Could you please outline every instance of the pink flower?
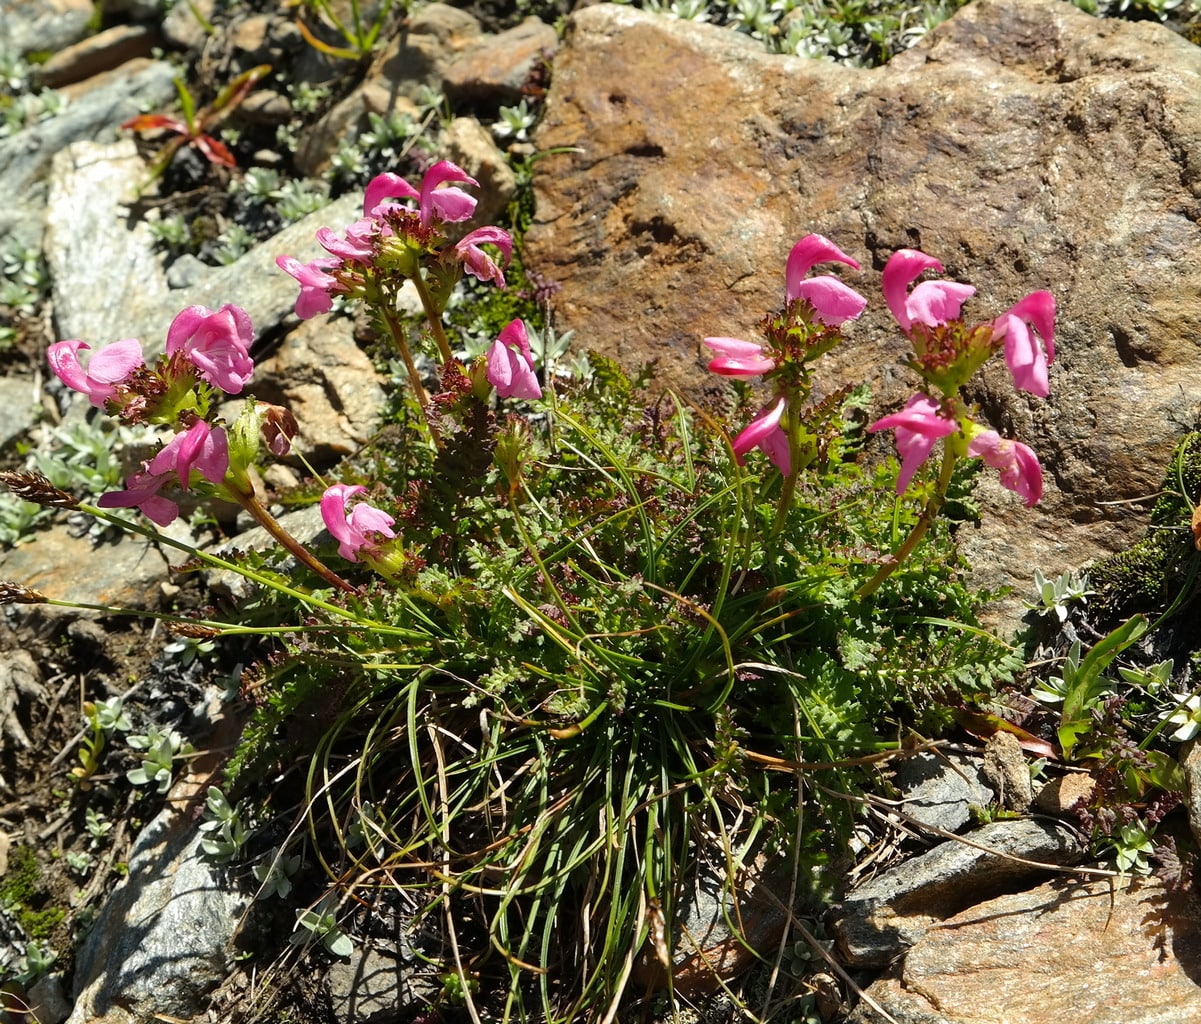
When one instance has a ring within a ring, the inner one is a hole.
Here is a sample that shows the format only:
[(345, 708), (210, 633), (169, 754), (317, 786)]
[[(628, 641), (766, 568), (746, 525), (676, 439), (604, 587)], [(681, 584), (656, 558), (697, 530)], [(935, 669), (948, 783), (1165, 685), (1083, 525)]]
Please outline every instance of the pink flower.
[(1054, 360), (1054, 325), (1056, 306), (1054, 296), (1048, 291), (1036, 291), (1028, 295), (995, 320), (993, 326), (993, 341), (1004, 338), (1004, 355), (1016, 388), (1040, 397), (1049, 396), (1048, 367)]
[(1027, 506), (1032, 506), (1041, 499), (1043, 488), (1041, 467), (1036, 455), (1030, 448), (1019, 442), (1001, 437), (994, 431), (988, 430), (980, 432), (969, 442), (968, 451), (969, 455), (980, 457), (988, 464), (999, 471), (1002, 485), (1016, 493), (1024, 499)]
[(249, 314), (236, 305), (226, 304), (215, 312), (199, 305), (188, 307), (178, 314), (167, 331), (166, 352), (170, 358), (180, 351), (199, 371), (204, 380), (230, 394), (239, 394), (254, 372), (254, 363), (248, 352), (255, 338)]
[(457, 257), (462, 263), (466, 271), (482, 281), (491, 279), (498, 287), (505, 288), (505, 281), (502, 270), (485, 250), (480, 248), (481, 244), (490, 244), (496, 246), (502, 254), (504, 266), (511, 260), (512, 240), (508, 233), (498, 227), (487, 226), (476, 229), (468, 234), (455, 245), (454, 250)]
[(321, 497), (320, 508), (322, 518), (331, 535), (339, 542), (339, 555), (349, 561), (356, 562), (360, 553), (369, 558), (377, 552), (382, 538), (390, 539), (396, 537), (392, 527), (395, 519), (384, 512), (368, 504), (360, 502), (349, 508), (349, 500), (355, 495), (366, 492), (366, 487), (337, 484), (328, 488)]
[(229, 466), (228, 441), (224, 429), (212, 427), (203, 420), (197, 420), (187, 430), (178, 434), (138, 472), (127, 478), (125, 490), (103, 494), (96, 504), (103, 508), (138, 508), (159, 526), (168, 526), (178, 515), (178, 504), (158, 494), (161, 488), (174, 479), (182, 489), (188, 490), (192, 483), (193, 471), (212, 484), (222, 484)]
[(168, 481), (171, 474), (155, 475), (145, 471), (139, 471), (127, 478), (125, 490), (106, 493), (97, 500), (97, 505), (102, 508), (138, 508), (149, 518), (159, 526), (166, 527), (178, 517), (179, 508), (177, 503), (159, 495), (159, 491)]
[(975, 287), (957, 282), (923, 281), (909, 291), (908, 286), (926, 270), (943, 271), (942, 264), (936, 259), (917, 250), (903, 249), (895, 251), (887, 262), (882, 275), (882, 288), (887, 304), (903, 330), (908, 333), (914, 323), (921, 323), (929, 327), (935, 327), (960, 317), (961, 304), (975, 293)]
[(818, 234), (809, 234), (796, 243), (790, 253), (786, 266), (786, 298), (790, 302), (797, 298), (805, 298), (816, 312), (820, 321), (834, 327), (859, 316), (866, 306), (866, 299), (834, 276), (826, 275), (805, 279), (805, 275), (819, 262), (839, 262), (858, 270), (861, 266), (826, 238)]
[(938, 439), (948, 436), (959, 429), (956, 421), (941, 414), (940, 405), (923, 394), (919, 394), (912, 397), (902, 411), (884, 417), (869, 426), (868, 430), (873, 432), (888, 429), (894, 429), (897, 449), (902, 461), (896, 489), (898, 495), (905, 491), (917, 469), (926, 460)]
[(304, 265), (293, 257), (281, 254), (275, 261), (278, 266), (297, 280), (301, 287), (295, 306), (295, 313), (301, 319), (305, 320), (330, 311), (334, 295), (344, 290), (340, 283), (326, 271), (340, 267), (342, 260), (329, 257), (318, 258)]
[(791, 463), (788, 437), (780, 424), (786, 405), (786, 400), (782, 395), (774, 404), (764, 408), (734, 440), (732, 447), (738, 463), (743, 465), (745, 453), (757, 446), (767, 455), (783, 475), (787, 476), (791, 469)]
[(486, 358), (486, 377), (502, 398), (541, 399), (542, 394), (535, 371), (526, 326), (522, 319), (515, 319), (504, 328), (497, 339), (489, 349)]
[(441, 222), (459, 222), (471, 218), (476, 206), (477, 199), (448, 183), (457, 183), (478, 186), (478, 182), (456, 165), (448, 161), (440, 161), (429, 168), (423, 177), (420, 192), (398, 175), (388, 172), (376, 176), (366, 187), (364, 208), (368, 217), (380, 217), (398, 204), (384, 202), (389, 197), (400, 197), (407, 200), (418, 200), (421, 225), (432, 228)]
[(719, 354), (709, 362), (708, 368), (711, 372), (734, 377), (747, 378), (764, 374), (776, 368), (778, 361), (765, 355), (762, 347), (758, 344), (739, 339), (722, 337), (712, 337), (703, 339), (705, 345)]
[(91, 348), (81, 340), (69, 340), (52, 343), (47, 350), (47, 357), (53, 371), (65, 385), (88, 396), (92, 406), (101, 407), (115, 394), (117, 384), (121, 383), (135, 370), (144, 365), (141, 343), (135, 339), (122, 339), (99, 350), (90, 358), (86, 370), (79, 362), (78, 351)]
[[(329, 252), (343, 261), (352, 262), (368, 262), (376, 252), (373, 238), (377, 233), (385, 231), (386, 226), (371, 218), (365, 218), (355, 222), (346, 229), (346, 239), (340, 238), (329, 227), (323, 227), (317, 230), (316, 237), (319, 243)], [(386, 233), (391, 233), (389, 228)]]

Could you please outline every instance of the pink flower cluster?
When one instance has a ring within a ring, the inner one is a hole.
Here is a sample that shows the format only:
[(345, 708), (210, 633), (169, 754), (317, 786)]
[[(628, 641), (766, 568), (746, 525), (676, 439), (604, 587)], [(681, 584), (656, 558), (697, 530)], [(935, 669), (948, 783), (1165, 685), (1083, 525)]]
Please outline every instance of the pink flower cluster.
[(126, 489), (102, 495), (97, 504), (103, 508), (138, 507), (159, 526), (166, 526), (178, 516), (178, 504), (159, 493), (171, 483), (186, 491), (201, 480), (220, 487), (230, 468), (228, 439), (224, 428), (212, 426), (196, 412), (209, 403), (195, 393), (199, 381), (228, 394), (240, 394), (253, 375), (254, 363), (249, 353), (255, 335), (247, 312), (229, 303), (215, 311), (199, 305), (186, 308), (177, 315), (168, 330), (164, 355), (153, 368), (147, 367), (139, 340), (122, 339), (96, 352), (84, 365), (78, 355), (91, 347), (79, 340), (60, 341), (49, 346), (46, 354), (54, 373), (70, 388), (86, 395), (94, 406), (109, 409), (126, 421), (168, 423), (179, 430), (163, 448), (126, 481)]
[[(958, 393), (961, 386), (999, 348), (1018, 389), (1043, 398), (1049, 394), (1048, 369), (1054, 358), (1055, 299), (1048, 291), (1034, 291), (994, 320), (968, 328), (961, 319), (961, 306), (977, 289), (954, 281), (918, 280), (926, 271), (943, 271), (940, 262), (919, 250), (901, 249), (890, 257), (881, 276), (885, 302), (916, 351), (912, 364), (923, 377), (926, 390), (912, 397), (903, 409), (870, 425), (870, 431), (893, 429), (902, 463), (896, 491), (902, 494), (939, 439), (958, 437), (966, 455), (980, 458), (999, 471), (1002, 484), (1032, 505), (1042, 497), (1042, 474), (1036, 455), (1022, 443), (1004, 438), (973, 421)], [(792, 407), (805, 389), (798, 385), (798, 364), (833, 345), (826, 334), (859, 317), (867, 300), (832, 275), (806, 276), (819, 262), (838, 262), (857, 270), (860, 265), (823, 236), (812, 234), (801, 239), (790, 253), (786, 268), (786, 296), (790, 309), (783, 343), (768, 330), (767, 346), (734, 338), (712, 337), (703, 340), (717, 355), (707, 364), (713, 373), (742, 378), (762, 377), (775, 383), (775, 396), (733, 440), (733, 452), (740, 463), (748, 451), (758, 446), (785, 476), (792, 472)], [(792, 346), (791, 338), (802, 334), (809, 348)]]
[(360, 485), (335, 484), (326, 489), (320, 501), (321, 516), (329, 532), (339, 543), (338, 554), (350, 562), (358, 562), (361, 556), (368, 559), (378, 555), (383, 541), (394, 539), (396, 535), (392, 528), (395, 518), (365, 502), (351, 503), (351, 499), (366, 492), (366, 488)]
[[(806, 276), (820, 262), (838, 262), (858, 270), (860, 265), (822, 235), (810, 234), (798, 241), (791, 251), (786, 265), (785, 294), (788, 304), (801, 302), (819, 324), (836, 328), (860, 316), (867, 304), (866, 299), (832, 275)], [(783, 424), (791, 396), (787, 380), (782, 380), (775, 396), (734, 440), (733, 449), (739, 463), (752, 448), (759, 447), (785, 476), (791, 473), (790, 441)], [(703, 342), (718, 355), (707, 365), (711, 371), (726, 376), (742, 378), (783, 376), (794, 356), (793, 352), (777, 347), (770, 348), (740, 339), (724, 337), (708, 337)]]
[[(918, 350), (915, 366), (927, 374), (927, 384), (958, 380), (953, 371), (957, 360), (973, 370), (1000, 344), (1016, 388), (1043, 398), (1049, 394), (1048, 367), (1054, 359), (1055, 298), (1047, 291), (1034, 291), (994, 320), (968, 330), (959, 315), (963, 303), (975, 293), (975, 287), (957, 282), (926, 280), (910, 287), (927, 270), (943, 272), (940, 261), (918, 250), (902, 249), (890, 256), (882, 275), (882, 291), (892, 314)], [(904, 493), (917, 469), (926, 461), (937, 440), (962, 432), (969, 456), (978, 457), (1000, 472), (1001, 483), (1032, 505), (1040, 500), (1043, 488), (1041, 467), (1034, 452), (1021, 442), (1006, 439), (974, 422), (962, 410), (956, 386), (936, 400), (925, 393), (914, 395), (900, 412), (882, 418), (867, 428), (873, 432), (892, 428), (902, 463), (896, 493)]]
[[(166, 343), (167, 365), (160, 368), (160, 380), (166, 385), (182, 373), (191, 372), (213, 386), (230, 394), (239, 394), (253, 375), (254, 363), (248, 351), (253, 342), (253, 328), (248, 314), (239, 307), (227, 304), (215, 312), (199, 305), (186, 308), (175, 317), (168, 331)], [(84, 367), (78, 353), (91, 347), (79, 339), (51, 343), (46, 352), (52, 369), (62, 382), (72, 389), (86, 395), (94, 406), (102, 408), (117, 399), (119, 391), (131, 392), (139, 386), (134, 374), (146, 365), (141, 344), (137, 339), (122, 339), (96, 352)], [(144, 411), (149, 395), (142, 394), (136, 406), (139, 415)]]
[(491, 226), (475, 229), (453, 245), (443, 246), (442, 225), (465, 221), (473, 215), (478, 201), (457, 186), (479, 183), (450, 161), (439, 161), (425, 173), (419, 190), (391, 171), (374, 177), (365, 190), (364, 217), (347, 227), (342, 238), (328, 227), (319, 229), (315, 236), (329, 255), (304, 264), (287, 254), (277, 257), (276, 263), (301, 285), (294, 311), (302, 320), (330, 310), (335, 295), (359, 297), (374, 293), (383, 275), (395, 273), (402, 277), (419, 273), (418, 256), (434, 258), (459, 267), (478, 278), (504, 287), (503, 268), (482, 246), (492, 245), (506, 265), (512, 256), (512, 240), (504, 230)]

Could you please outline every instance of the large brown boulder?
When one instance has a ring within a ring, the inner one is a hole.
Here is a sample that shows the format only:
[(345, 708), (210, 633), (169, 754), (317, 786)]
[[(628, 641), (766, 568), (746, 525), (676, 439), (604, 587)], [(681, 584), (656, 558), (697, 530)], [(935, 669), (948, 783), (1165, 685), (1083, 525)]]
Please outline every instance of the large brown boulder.
[(984, 494), (994, 509), (964, 543), (984, 582), (1012, 583), (1025, 595), (1035, 565), (1054, 574), (1126, 545), (1142, 525), (1140, 500), (1156, 492), (1175, 441), (1198, 419), (1195, 383), (1201, 369), (1201, 51), (1159, 25), (1097, 20), (1058, 0), (978, 0), (883, 68), (867, 70), (772, 54), (728, 31), (603, 4), (573, 14), (559, 55), (537, 147), (579, 147), (536, 162), (537, 219), (527, 237), (529, 265), (559, 280), (557, 324), (632, 365), (656, 357), (665, 381), (697, 394), (716, 383), (704, 371), (703, 335), (754, 336), (757, 317), (782, 303), (783, 264), (792, 242), (810, 230), (826, 234), (865, 266), (842, 276), (872, 300), (868, 313), (852, 327), (852, 343), (828, 361), (823, 380), (869, 379), (881, 413), (912, 393), (915, 378), (900, 364), (907, 348), (879, 296), (879, 271), (893, 249), (912, 245), (942, 259), (949, 276), (978, 286), (967, 317), (988, 320), (1033, 289), (1048, 288), (1059, 298), (1059, 357), (1052, 369), (1050, 401), (1016, 395), (999, 361), (972, 394), (995, 427), (1035, 447), (1048, 469), (1047, 495), (1033, 513), (989, 478)]

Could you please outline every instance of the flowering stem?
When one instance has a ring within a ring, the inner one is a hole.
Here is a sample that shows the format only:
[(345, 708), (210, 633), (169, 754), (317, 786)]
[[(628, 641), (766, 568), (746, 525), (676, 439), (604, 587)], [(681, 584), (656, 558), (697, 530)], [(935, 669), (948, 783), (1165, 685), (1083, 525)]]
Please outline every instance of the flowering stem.
[(431, 417), (429, 410), (430, 399), (425, 389), (404, 337), (403, 328), (391, 307), (382, 304), (378, 307), (386, 323), (404, 363), (416, 398), (436, 447), (441, 448), (443, 443), (440, 432)]
[(900, 547), (889, 560), (885, 562), (871, 579), (856, 591), (855, 598), (861, 600), (873, 594), (886, 579), (895, 572), (914, 551), (936, 519), (944, 503), (958, 455), (951, 445), (946, 445), (935, 490), (927, 502), (917, 522)]
[(356, 588), (333, 572), (318, 559), (280, 524), (253, 494), (239, 494), (237, 496), (239, 502), (254, 519), (261, 526), (291, 554), (333, 586), (347, 593), (357, 593)]
[(431, 332), (437, 344), (441, 361), (445, 365), (450, 363), (453, 359), (453, 353), (441, 322), (441, 313), (436, 306), (422, 276), (418, 272), (412, 279), (420, 297), (427, 320), (430, 326)]

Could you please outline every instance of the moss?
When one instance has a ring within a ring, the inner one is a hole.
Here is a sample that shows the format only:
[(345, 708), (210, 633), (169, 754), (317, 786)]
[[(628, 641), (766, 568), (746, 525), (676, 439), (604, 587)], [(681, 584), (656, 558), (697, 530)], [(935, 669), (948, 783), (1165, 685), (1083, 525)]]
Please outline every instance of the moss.
[(1147, 533), (1130, 548), (1096, 563), (1088, 572), (1091, 585), (1097, 592), (1096, 604), (1106, 612), (1118, 616), (1161, 609), (1173, 601), (1183, 586), (1190, 585), (1190, 568), (1197, 552), (1191, 527), (1192, 509), (1201, 493), (1201, 433), (1191, 433), (1181, 441), (1163, 482), (1160, 496), (1152, 510)]
[(30, 846), (17, 847), (10, 855), (8, 869), (0, 885), (0, 901), (10, 907), (13, 915), (30, 938), (42, 940), (48, 938), (67, 916), (67, 909), (62, 907), (45, 906), (47, 895), (40, 887), (41, 871), (35, 852)]

